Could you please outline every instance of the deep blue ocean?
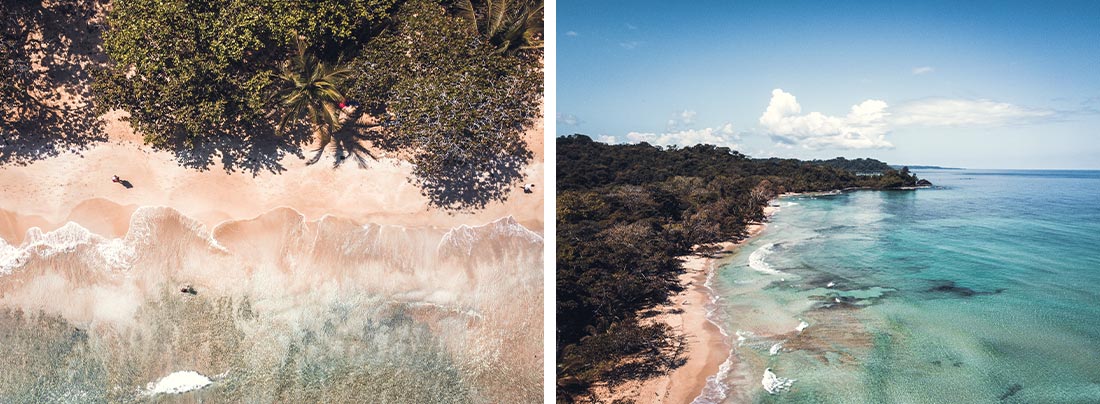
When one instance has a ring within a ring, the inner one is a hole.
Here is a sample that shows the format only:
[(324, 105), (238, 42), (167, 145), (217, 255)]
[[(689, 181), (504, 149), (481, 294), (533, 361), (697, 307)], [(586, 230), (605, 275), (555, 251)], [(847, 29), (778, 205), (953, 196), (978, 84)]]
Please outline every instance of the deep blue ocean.
[[(767, 230), (724, 262), (709, 283), (717, 298), (711, 317), (730, 337), (732, 356), (701, 402), (878, 403), (1100, 403), (1100, 171), (917, 170), (916, 174), (933, 182), (936, 187), (909, 191), (858, 191), (827, 195), (807, 195), (781, 198)], [(779, 382), (794, 379), (788, 387), (765, 391), (765, 369), (771, 369)]]

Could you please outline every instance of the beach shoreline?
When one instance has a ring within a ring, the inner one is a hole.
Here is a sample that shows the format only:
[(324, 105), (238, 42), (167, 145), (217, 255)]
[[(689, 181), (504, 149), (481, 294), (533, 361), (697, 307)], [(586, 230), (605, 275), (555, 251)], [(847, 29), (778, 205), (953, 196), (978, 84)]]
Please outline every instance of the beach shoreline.
[[(692, 255), (682, 256), (684, 272), (680, 276), (680, 283), (685, 286), (684, 290), (671, 297), (669, 304), (655, 307), (661, 314), (652, 317), (651, 321), (665, 323), (685, 336), (686, 352), (684, 364), (667, 374), (642, 381), (633, 381), (617, 386), (612, 390), (603, 385), (592, 389), (601, 401), (611, 402), (623, 398), (638, 400), (639, 403), (663, 404), (690, 403), (701, 395), (709, 377), (716, 375), (725, 361), (730, 358), (732, 346), (728, 336), (709, 318), (715, 297), (707, 281), (714, 275), (720, 260), (737, 252), (739, 248), (759, 236), (767, 227), (767, 222), (750, 224), (746, 228), (747, 236), (740, 241), (719, 243), (720, 251), (710, 256)], [(773, 205), (774, 199), (764, 210), (764, 215), (769, 218), (779, 209)]]
[[(225, 222), (251, 219), (281, 208), (291, 208), (310, 220), (333, 216), (367, 224), (449, 228), (464, 225), (479, 225), (510, 216), (526, 228), (541, 233), (544, 227), (543, 206), (544, 187), (536, 186), (531, 194), (523, 193), (516, 185), (506, 201), (497, 201), (473, 212), (449, 212), (432, 207), (416, 185), (410, 182), (412, 165), (401, 160), (385, 158), (370, 163), (369, 168), (344, 167), (332, 168), (329, 154), (318, 164), (307, 165), (306, 160), (288, 156), (281, 161), (286, 171), (279, 173), (261, 173), (227, 172), (218, 167), (200, 170), (181, 166), (171, 153), (155, 150), (145, 145), (117, 112), (105, 115), (107, 141), (83, 150), (46, 158), (23, 165), (0, 166), (0, 194), (14, 197), (0, 198), (0, 237), (10, 245), (20, 246), (31, 227), (47, 233), (74, 222), (104, 237), (117, 238), (125, 236), (133, 212), (140, 207), (170, 207), (201, 223), (210, 231)], [(526, 181), (541, 185), (544, 170), (543, 119), (539, 119), (523, 136), (534, 156), (525, 170)], [(110, 181), (113, 174), (132, 184), (132, 189)]]

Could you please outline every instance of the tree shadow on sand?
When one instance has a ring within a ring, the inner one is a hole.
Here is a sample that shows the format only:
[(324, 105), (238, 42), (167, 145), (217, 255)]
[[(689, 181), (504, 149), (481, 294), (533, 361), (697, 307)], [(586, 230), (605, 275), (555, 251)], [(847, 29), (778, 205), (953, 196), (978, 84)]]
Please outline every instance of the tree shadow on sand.
[(0, 139), (0, 165), (13, 164), (24, 165), (43, 158), (56, 156), (63, 152), (78, 152), (107, 139), (89, 101), (89, 67), (104, 64), (105, 58), (100, 49), (102, 27), (94, 17), (106, 1), (61, 0), (45, 6), (42, 1), (22, 0), (6, 0), (0, 3)]
[(174, 154), (178, 163), (185, 167), (203, 171), (209, 170), (219, 163), (226, 172), (245, 172), (255, 176), (262, 172), (268, 172), (277, 174), (287, 171), (281, 162), (288, 154), (304, 158), (301, 145), (307, 143), (312, 136), (307, 130), (300, 129), (279, 135), (272, 126), (250, 128), (246, 130), (219, 133), (212, 132), (193, 142), (174, 142), (171, 147), (154, 146), (155, 149), (168, 151)]
[(331, 133), (330, 137), (323, 139), (317, 148), (311, 152), (315, 154), (305, 164), (310, 165), (317, 163), (330, 146), (333, 150), (334, 162), (332, 167), (337, 168), (350, 159), (356, 161), (359, 168), (368, 169), (368, 158), (373, 161), (377, 161), (383, 152), (396, 150), (397, 146), (382, 132), (383, 126), (372, 117), (364, 112), (363, 108), (356, 108), (349, 113), (342, 115), (340, 127)]
[(428, 198), (430, 205), (450, 211), (467, 211), (485, 208), (488, 203), (506, 200), (513, 188), (524, 179), (524, 169), (533, 156), (526, 144), (516, 145), (514, 151), (479, 149), (480, 155), (461, 160), (455, 159), (446, 161), (444, 169), (429, 173), (418, 167), (414, 168), (412, 181), (420, 187), (422, 195)]
[[(454, 212), (480, 209), (495, 201), (504, 201), (516, 185), (524, 179), (524, 169), (534, 156), (523, 141), (508, 143), (495, 148), (477, 148), (482, 154), (465, 154), (463, 159), (449, 159), (440, 164), (443, 168), (429, 171), (415, 164), (419, 161), (429, 160), (427, 155), (435, 150), (420, 150), (408, 157), (415, 166), (409, 181), (420, 187), (422, 195), (429, 199), (430, 206)], [(349, 161), (355, 161), (360, 169), (368, 169), (370, 161), (377, 161), (384, 155), (400, 155), (407, 152), (406, 146), (397, 141), (386, 122), (380, 122), (362, 108), (356, 108), (343, 117), (339, 128), (331, 133), (330, 138), (322, 140), (306, 164), (316, 164), (330, 149), (334, 158), (333, 167), (337, 168)], [(385, 113), (374, 111), (378, 116)]]

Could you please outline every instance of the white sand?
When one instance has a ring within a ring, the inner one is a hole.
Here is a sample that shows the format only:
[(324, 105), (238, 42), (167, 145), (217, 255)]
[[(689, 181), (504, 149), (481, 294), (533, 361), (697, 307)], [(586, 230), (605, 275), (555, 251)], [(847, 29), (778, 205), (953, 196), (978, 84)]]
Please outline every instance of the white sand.
[(212, 384), (211, 380), (205, 376), (193, 371), (177, 371), (161, 379), (155, 383), (151, 383), (147, 394), (151, 396), (159, 394), (177, 394), (200, 389)]

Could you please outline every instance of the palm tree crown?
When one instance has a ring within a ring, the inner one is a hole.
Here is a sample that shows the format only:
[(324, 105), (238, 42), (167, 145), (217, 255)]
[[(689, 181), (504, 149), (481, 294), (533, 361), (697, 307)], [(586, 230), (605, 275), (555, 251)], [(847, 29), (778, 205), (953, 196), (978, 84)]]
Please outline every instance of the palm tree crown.
[(495, 52), (509, 56), (525, 50), (543, 48), (543, 2), (539, 0), (480, 0), (475, 7), (474, 0), (454, 0), (451, 5), (451, 9), (458, 17), (467, 21), (472, 32), (479, 33), (488, 39), (489, 43), (495, 47)]
[(278, 78), (284, 83), (278, 97), (283, 114), (278, 126), (281, 132), (288, 123), (305, 117), (311, 123), (321, 138), (322, 148), (327, 142), (332, 130), (340, 123), (340, 103), (344, 102), (344, 96), (338, 88), (348, 76), (351, 71), (347, 68), (326, 63), (307, 51), (308, 47), (300, 36), (297, 41), (297, 52), (291, 60), (284, 64)]

